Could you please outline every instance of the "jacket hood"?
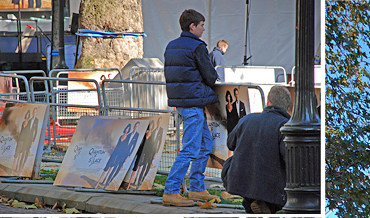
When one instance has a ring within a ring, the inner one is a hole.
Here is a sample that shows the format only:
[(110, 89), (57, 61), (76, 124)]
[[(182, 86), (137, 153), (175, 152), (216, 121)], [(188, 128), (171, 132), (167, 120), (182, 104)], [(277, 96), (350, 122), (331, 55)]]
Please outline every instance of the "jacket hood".
[(283, 109), (277, 106), (273, 106), (273, 105), (271, 106), (265, 107), (264, 112), (271, 112), (282, 116), (288, 119), (290, 119), (290, 115)]
[(225, 54), (219, 47), (215, 47), (214, 46), (213, 51), (219, 51), (223, 56)]

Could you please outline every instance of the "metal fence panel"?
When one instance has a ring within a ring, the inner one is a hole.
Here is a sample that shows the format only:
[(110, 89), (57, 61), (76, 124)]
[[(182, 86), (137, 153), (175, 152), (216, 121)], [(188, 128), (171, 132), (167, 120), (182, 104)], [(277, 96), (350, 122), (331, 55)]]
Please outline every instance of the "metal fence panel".
[[(30, 83), (29, 93), (18, 93), (18, 99), (22, 95), (29, 96), (27, 102), (45, 103), (50, 105), (50, 120), (47, 129), (47, 133), (45, 144), (49, 151), (53, 148), (60, 156), (61, 161), (65, 152), (68, 147), (76, 127), (81, 116), (96, 116), (100, 115), (113, 116), (127, 116), (133, 118), (147, 117), (170, 112), (171, 116), (166, 139), (161, 160), (158, 171), (160, 173), (168, 173), (174, 161), (181, 146), (182, 124), (176, 111), (167, 106), (167, 96), (165, 86), (163, 69), (152, 69), (134, 68), (130, 73), (131, 80), (116, 80), (109, 79), (103, 80), (100, 85), (95, 79), (82, 79), (62, 78), (61, 75), (68, 74), (70, 70), (64, 70), (50, 72), (50, 77), (31, 77)], [(97, 103), (92, 102), (88, 105), (80, 104), (71, 104), (68, 98), (83, 98), (86, 96), (94, 96), (98, 99)], [(93, 84), (95, 88), (85, 89), (72, 89), (66, 84), (70, 81), (76, 81)], [(205, 173), (207, 177), (220, 178), (221, 169), (207, 168)], [(43, 81), (46, 83), (44, 91), (33, 91), (33, 84), (37, 81)], [(257, 86), (249, 85), (245, 85), (251, 89), (255, 89), (260, 93), (262, 105), (264, 105), (263, 90)], [(215, 86), (230, 85), (237, 85), (221, 83)], [(72, 72), (79, 72), (77, 69)]]

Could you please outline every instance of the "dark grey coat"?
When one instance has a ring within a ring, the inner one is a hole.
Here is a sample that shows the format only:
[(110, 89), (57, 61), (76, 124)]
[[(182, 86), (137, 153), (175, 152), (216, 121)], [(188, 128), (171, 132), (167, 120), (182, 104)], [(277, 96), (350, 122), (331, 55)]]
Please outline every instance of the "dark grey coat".
[(270, 106), (265, 108), (262, 113), (252, 113), (240, 119), (237, 125), (232, 132), (228, 135), (227, 145), (230, 150), (235, 151), (227, 174), (226, 189), (229, 193), (239, 195), (245, 198), (256, 199), (279, 205), (284, 205), (286, 201), (286, 195), (284, 189), (286, 185), (285, 154), (285, 143), (283, 142), (284, 136), (280, 133), (280, 128), (289, 120), (290, 116), (287, 112), (280, 108), (274, 106)]

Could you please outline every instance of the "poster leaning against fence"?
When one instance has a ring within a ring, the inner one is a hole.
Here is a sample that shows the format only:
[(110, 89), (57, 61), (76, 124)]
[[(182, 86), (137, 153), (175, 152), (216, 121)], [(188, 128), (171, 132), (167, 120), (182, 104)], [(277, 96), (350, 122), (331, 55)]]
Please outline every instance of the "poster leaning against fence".
[(97, 119), (85, 141), (81, 140), (80, 150), (78, 153), (72, 154), (75, 159), (73, 164), (70, 168), (62, 184), (68, 186), (114, 190), (118, 190), (132, 162), (142, 140), (146, 129), (147, 129), (149, 121), (145, 120), (129, 119)]
[[(71, 104), (86, 105), (90, 105), (95, 106), (99, 104), (98, 101), (97, 92), (88, 90), (91, 89), (97, 89), (96, 85), (92, 82), (72, 81), (68, 81), (68, 90), (78, 90), (80, 91), (72, 92), (68, 92), (68, 103)], [(106, 79), (113, 79), (119, 72), (114, 70), (110, 71), (103, 71), (81, 72), (68, 72), (68, 78), (75, 79), (92, 79), (96, 81), (101, 89), (102, 81)], [(84, 110), (82, 109), (73, 107), (69, 107), (67, 112), (80, 112)]]
[(207, 106), (206, 109), (207, 122), (212, 136), (213, 142), (213, 149), (207, 164), (207, 167), (222, 169), (222, 166), (225, 160), (232, 155), (232, 152), (228, 150), (227, 145), (227, 136), (233, 129), (241, 118), (250, 113), (250, 101), (251, 101), (248, 87), (244, 86), (226, 86), (217, 86), (213, 88), (219, 99), (219, 103)]
[(122, 185), (123, 188), (129, 190), (151, 190), (153, 185), (160, 161), (162, 153), (166, 139), (169, 122), (171, 113), (167, 113), (163, 114), (149, 117), (140, 118), (138, 119), (150, 120), (149, 124), (143, 139), (133, 162), (131, 165)]
[(94, 124), (97, 119), (127, 119), (130, 117), (118, 116), (120, 117), (114, 116), (81, 116), (68, 148), (64, 157), (58, 173), (55, 179), (54, 184), (55, 185), (68, 185), (68, 181), (64, 184), (64, 182), (67, 176), (74, 164), (82, 150), (84, 145), (86, 144), (86, 140)]
[(47, 115), (49, 106), (42, 104), (14, 103), (7, 103), (2, 115), (0, 125), (0, 176), (15, 176), (30, 177), (38, 174), (41, 161), (43, 148), (44, 144)]

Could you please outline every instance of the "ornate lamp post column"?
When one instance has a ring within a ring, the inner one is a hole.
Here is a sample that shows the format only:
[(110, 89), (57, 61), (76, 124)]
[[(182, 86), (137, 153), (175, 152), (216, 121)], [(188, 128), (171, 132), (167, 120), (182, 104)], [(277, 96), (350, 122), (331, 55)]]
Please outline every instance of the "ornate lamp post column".
[(65, 61), (65, 43), (64, 36), (65, 38), (64, 29), (64, 14), (65, 0), (59, 0), (59, 60), (58, 64), (53, 68), (58, 69), (69, 69)]
[(280, 129), (285, 136), (286, 150), (287, 184), (285, 189), (287, 193), (287, 202), (283, 209), (287, 213), (320, 213), (320, 119), (317, 113), (314, 89), (314, 0), (296, 0), (296, 58), (295, 62), (296, 68), (294, 106), (291, 119), (287, 124)]

